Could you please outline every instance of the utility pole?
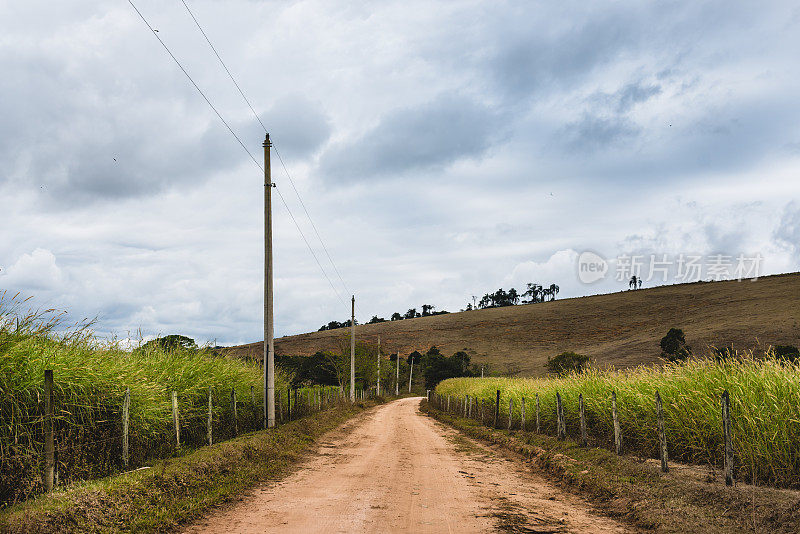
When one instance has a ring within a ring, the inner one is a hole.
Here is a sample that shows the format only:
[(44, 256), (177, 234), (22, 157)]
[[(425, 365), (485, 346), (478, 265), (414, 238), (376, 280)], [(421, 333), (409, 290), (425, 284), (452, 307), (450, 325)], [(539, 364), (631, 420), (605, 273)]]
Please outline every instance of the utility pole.
[(395, 395), (399, 395), (399, 376), (400, 358), (399, 351), (398, 351), (396, 359), (397, 366), (396, 368)]
[(412, 384), (413, 368), (414, 358), (413, 353), (410, 357), (410, 365), (409, 384), (408, 391), (410, 394)]
[(380, 340), (380, 336), (378, 336), (378, 349), (377, 378), (377, 389), (376, 387), (377, 396), (380, 396), (381, 392), (380, 379), (380, 367), (381, 361)]
[(355, 302), (355, 298), (353, 294), (351, 302), (351, 348), (350, 371), (350, 398), (351, 402), (355, 402), (355, 320), (354, 316)]
[(264, 366), (264, 400), (263, 404), (265, 429), (275, 427), (275, 415), (274, 349), (273, 285), (272, 222), (271, 199), (271, 191), (274, 186), (271, 180), (270, 149), (272, 145), (267, 132), (263, 145), (264, 149), (264, 164), (265, 236), (264, 291), (264, 344), (263, 348)]

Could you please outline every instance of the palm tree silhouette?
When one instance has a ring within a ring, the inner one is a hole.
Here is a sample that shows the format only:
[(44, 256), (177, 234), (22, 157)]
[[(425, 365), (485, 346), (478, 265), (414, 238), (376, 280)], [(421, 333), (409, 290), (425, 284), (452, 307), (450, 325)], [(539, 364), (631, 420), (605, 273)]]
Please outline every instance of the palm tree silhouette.
[(549, 292), (551, 296), (551, 300), (555, 300), (555, 296), (559, 291), (559, 286), (553, 283), (549, 288)]

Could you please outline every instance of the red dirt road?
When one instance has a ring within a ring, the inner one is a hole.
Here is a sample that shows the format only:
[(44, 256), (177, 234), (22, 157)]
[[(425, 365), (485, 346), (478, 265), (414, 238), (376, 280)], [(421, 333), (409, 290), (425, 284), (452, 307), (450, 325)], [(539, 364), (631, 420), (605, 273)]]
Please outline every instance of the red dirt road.
[(377, 407), (324, 437), (316, 453), (296, 472), (280, 482), (257, 490), (242, 501), (188, 528), (186, 533), (294, 533), (333, 532), (404, 533), (541, 532), (623, 533), (631, 531), (621, 524), (593, 513), (590, 505), (575, 496), (563, 492), (527, 470), (522, 463), (505, 459), (487, 447), (467, 438), (419, 413), (419, 398), (407, 398)]

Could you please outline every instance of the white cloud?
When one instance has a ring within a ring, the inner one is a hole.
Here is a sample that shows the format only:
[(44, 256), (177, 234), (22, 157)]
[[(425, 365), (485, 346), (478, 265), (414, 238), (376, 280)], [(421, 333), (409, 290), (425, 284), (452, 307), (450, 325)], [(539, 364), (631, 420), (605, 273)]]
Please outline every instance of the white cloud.
[[(359, 321), (429, 303), (450, 311), (464, 307), (471, 295), (532, 282), (560, 285), (559, 297), (620, 289), (614, 280), (583, 287), (576, 277), (575, 255), (589, 249), (611, 259), (622, 253), (761, 252), (768, 273), (799, 269), (790, 201), (800, 202), (796, 93), (800, 90), (793, 52), (800, 46), (800, 18), (792, 1), (753, 6), (716, 2), (680, 6), (626, 2), (614, 5), (555, 2), (509, 6), (486, 1), (349, 3), (310, 1), (282, 3), (198, 0), (191, 6), (272, 134), (342, 276), (358, 299)], [(224, 343), (257, 340), (261, 335), (263, 177), (127, 5), (78, 0), (66, 7), (34, 0), (0, 5), (0, 153), (0, 211), (4, 230), (0, 244), (0, 289), (16, 287), (42, 304), (69, 309), (77, 318), (98, 316), (102, 333), (183, 334)], [(349, 315), (348, 291), (340, 284), (275, 157), (272, 175), (345, 303), (333, 293), (277, 197), (275, 201), (276, 334), (305, 332)], [(139, 6), (260, 162), (263, 133), (180, 3), (143, 2)]]
[(64, 280), (61, 270), (56, 263), (56, 258), (50, 250), (37, 248), (30, 253), (23, 254), (12, 264), (7, 268), (5, 273), (0, 272), (0, 284), (6, 287), (19, 290), (51, 290), (59, 288)]

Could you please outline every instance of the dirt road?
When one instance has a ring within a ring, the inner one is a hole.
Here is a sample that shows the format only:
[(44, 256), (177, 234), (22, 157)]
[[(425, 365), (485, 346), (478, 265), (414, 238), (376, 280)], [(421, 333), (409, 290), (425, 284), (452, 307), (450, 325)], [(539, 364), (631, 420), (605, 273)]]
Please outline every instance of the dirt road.
[(242, 501), (188, 528), (187, 533), (239, 533), (386, 532), (397, 533), (548, 532), (615, 533), (630, 532), (624, 525), (592, 513), (590, 505), (574, 496), (563, 492), (531, 473), (519, 462), (505, 459), (487, 447), (465, 437), (417, 412), (420, 398), (407, 398), (380, 406), (324, 437), (316, 453), (296, 472), (279, 483), (259, 489)]

